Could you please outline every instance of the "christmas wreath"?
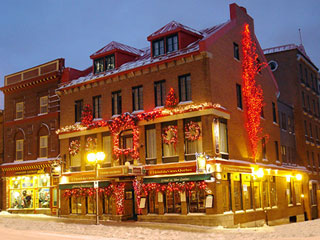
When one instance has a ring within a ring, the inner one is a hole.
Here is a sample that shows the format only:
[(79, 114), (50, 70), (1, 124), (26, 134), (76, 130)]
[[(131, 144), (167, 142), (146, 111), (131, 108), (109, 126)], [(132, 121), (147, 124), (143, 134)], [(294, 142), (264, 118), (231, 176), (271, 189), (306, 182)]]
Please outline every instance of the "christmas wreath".
[(168, 145), (170, 144), (174, 144), (174, 146), (177, 142), (177, 133), (178, 131), (177, 126), (173, 125), (170, 125), (163, 129), (163, 131), (162, 138), (164, 143)]
[(195, 122), (191, 121), (189, 123), (185, 125), (185, 138), (189, 141), (195, 141), (199, 139), (201, 134), (201, 130), (199, 124)]
[(86, 143), (85, 149), (87, 152), (94, 151), (96, 148), (97, 143), (97, 139), (96, 138), (88, 137)]
[(79, 140), (74, 140), (72, 141), (71, 142), (69, 148), (69, 154), (73, 156), (77, 155), (80, 150), (80, 144)]

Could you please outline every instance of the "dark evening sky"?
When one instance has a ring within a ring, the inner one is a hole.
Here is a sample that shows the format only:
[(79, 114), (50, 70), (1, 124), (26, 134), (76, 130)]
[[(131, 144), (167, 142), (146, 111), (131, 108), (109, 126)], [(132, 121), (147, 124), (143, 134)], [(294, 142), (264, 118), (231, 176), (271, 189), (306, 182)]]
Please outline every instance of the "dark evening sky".
[[(316, 66), (320, 67), (320, 5), (318, 0), (270, 0), (266, 1), (248, 0), (237, 1), (221, 0), (163, 0), (159, 1), (151, 0), (129, 0), (125, 1), (109, 0), (56, 0), (52, 1), (46, 0), (3, 0), (0, 4), (0, 87), (4, 84), (4, 76), (28, 68), (32, 67), (57, 58), (65, 58), (67, 67), (83, 69), (91, 64), (90, 55), (112, 41), (117, 41), (138, 48), (148, 47), (147, 36), (173, 20), (198, 30), (224, 22), (229, 19), (229, 4), (235, 2), (239, 5), (244, 6), (255, 21), (255, 31), (262, 48), (267, 48), (291, 43), (300, 44), (298, 29), (300, 28), (302, 33), (302, 41), (307, 53)], [(3, 95), (0, 93), (0, 109), (3, 109)]]

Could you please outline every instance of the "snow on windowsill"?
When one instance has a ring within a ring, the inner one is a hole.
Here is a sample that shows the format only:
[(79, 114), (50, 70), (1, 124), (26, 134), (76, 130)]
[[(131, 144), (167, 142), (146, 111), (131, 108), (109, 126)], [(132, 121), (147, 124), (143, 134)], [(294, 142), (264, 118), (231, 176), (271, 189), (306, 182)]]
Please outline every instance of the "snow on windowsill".
[(179, 105), (184, 105), (193, 103), (193, 101), (191, 100), (189, 101), (183, 101), (179, 102), (178, 106)]
[(45, 113), (39, 113), (37, 116), (47, 115), (49, 113), (47, 112)]
[(144, 110), (135, 110), (137, 111), (133, 111), (132, 114), (138, 114), (144, 112)]

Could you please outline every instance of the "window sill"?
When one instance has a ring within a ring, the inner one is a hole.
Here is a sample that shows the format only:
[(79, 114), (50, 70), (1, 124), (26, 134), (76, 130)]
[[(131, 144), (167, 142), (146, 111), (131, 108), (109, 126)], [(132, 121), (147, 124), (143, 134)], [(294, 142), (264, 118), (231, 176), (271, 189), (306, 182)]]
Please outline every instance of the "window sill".
[(48, 114), (48, 112), (44, 112), (46, 113), (40, 113), (36, 116), (40, 116)]
[(234, 60), (235, 60), (240, 63), (240, 57), (239, 59), (235, 57), (234, 56)]
[(100, 121), (104, 119), (101, 118), (95, 118), (91, 121), (95, 122), (96, 121)]
[(244, 111), (243, 108), (237, 107), (237, 111), (238, 110), (242, 112)]
[(14, 119), (14, 121), (18, 121), (24, 119), (22, 118), (18, 118)]
[(132, 114), (136, 114), (143, 113), (145, 111), (143, 110), (136, 110), (132, 112)]
[(243, 210), (238, 210), (234, 212), (237, 214), (241, 213), (245, 213), (245, 211)]
[(23, 162), (23, 159), (19, 160), (14, 160), (14, 162)]
[(179, 102), (178, 106), (179, 105), (184, 105), (193, 103), (193, 101), (191, 100), (187, 100), (189, 101), (183, 101)]

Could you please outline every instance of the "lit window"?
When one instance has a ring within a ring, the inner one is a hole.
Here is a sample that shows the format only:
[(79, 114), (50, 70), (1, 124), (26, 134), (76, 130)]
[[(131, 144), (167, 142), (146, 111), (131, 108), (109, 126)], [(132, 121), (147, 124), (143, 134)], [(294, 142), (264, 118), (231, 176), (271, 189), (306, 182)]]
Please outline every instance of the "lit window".
[(105, 61), (105, 66), (106, 70), (111, 70), (115, 68), (115, 59), (114, 55), (108, 55), (110, 56), (106, 56)]
[(156, 154), (156, 130), (154, 125), (153, 125), (146, 127), (146, 160), (147, 164), (155, 164)]
[(16, 119), (22, 119), (23, 117), (24, 102), (20, 102), (16, 103)]
[(101, 59), (94, 60), (94, 71), (95, 73), (99, 73), (104, 71), (104, 58), (99, 58)]
[(40, 97), (40, 113), (43, 114), (48, 113), (48, 96), (42, 96), (44, 97)]
[(48, 136), (40, 136), (40, 146), (39, 157), (42, 158), (46, 158), (48, 154)]
[(18, 140), (16, 140), (16, 160), (23, 160), (23, 152), (24, 146), (23, 148), (24, 140), (22, 139)]

